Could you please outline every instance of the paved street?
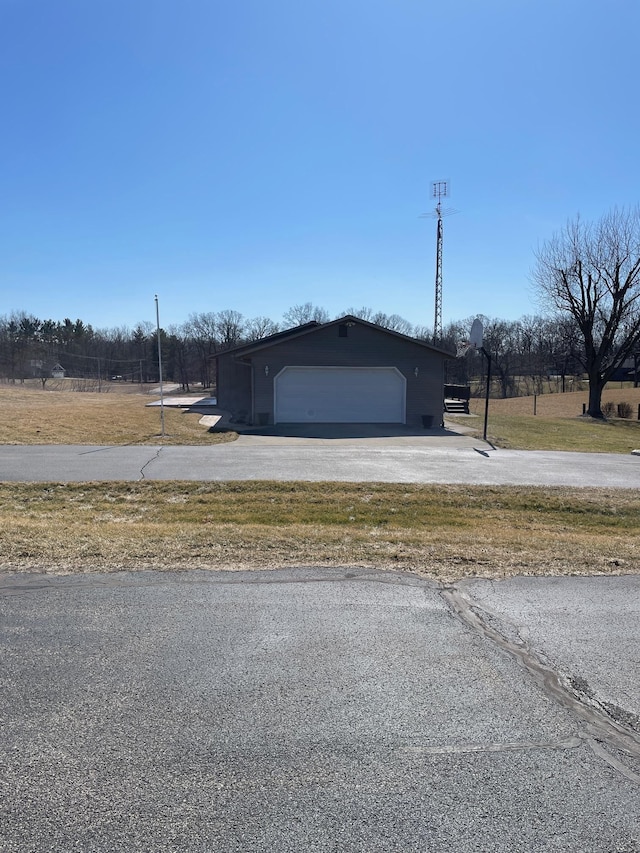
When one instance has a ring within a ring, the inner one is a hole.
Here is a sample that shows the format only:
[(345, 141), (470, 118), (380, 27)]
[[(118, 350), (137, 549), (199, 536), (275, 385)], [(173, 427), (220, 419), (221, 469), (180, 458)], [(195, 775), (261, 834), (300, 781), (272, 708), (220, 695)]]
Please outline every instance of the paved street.
[[(542, 581), (538, 578), (520, 577), (504, 581), (474, 580), (461, 585), (477, 605), (490, 611), (493, 617), (499, 620), (501, 634), (508, 635), (514, 631), (548, 660), (554, 668), (562, 667), (578, 688), (594, 701), (609, 705), (612, 714), (617, 707), (640, 721), (640, 577), (630, 577), (623, 580), (617, 577), (549, 577)], [(629, 601), (621, 603), (621, 589), (629, 593)]]
[(342, 439), (281, 437), (243, 435), (235, 442), (207, 447), (185, 446), (0, 446), (0, 481), (48, 482), (139, 480), (198, 480), (203, 481), (268, 479), (283, 480), (486, 484), (490, 485), (599, 486), (610, 488), (640, 488), (640, 456), (631, 455), (537, 451), (496, 450), (480, 440), (461, 435), (445, 435)]
[(473, 581), (448, 589), (404, 573), (307, 569), (249, 573), (153, 572), (75, 576), (17, 575), (0, 577), (0, 653), (3, 664), (0, 697), (0, 849), (5, 853), (71, 850), (96, 851), (403, 851), (635, 853), (640, 849), (639, 603), (640, 578), (523, 579), (495, 582)]

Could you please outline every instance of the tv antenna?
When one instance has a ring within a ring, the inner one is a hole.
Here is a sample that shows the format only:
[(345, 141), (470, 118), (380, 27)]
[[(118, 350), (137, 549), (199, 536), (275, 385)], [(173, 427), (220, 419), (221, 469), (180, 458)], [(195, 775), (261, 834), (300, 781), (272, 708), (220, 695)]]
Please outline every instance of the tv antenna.
[(441, 200), (448, 196), (449, 182), (444, 180), (432, 181), (432, 198), (438, 199), (433, 213), (421, 215), (421, 218), (437, 218), (436, 266), (435, 287), (435, 301), (434, 324), (433, 343), (437, 345), (442, 339), (442, 296), (443, 286), (442, 265), (443, 243), (443, 217), (459, 212), (452, 208), (442, 208)]

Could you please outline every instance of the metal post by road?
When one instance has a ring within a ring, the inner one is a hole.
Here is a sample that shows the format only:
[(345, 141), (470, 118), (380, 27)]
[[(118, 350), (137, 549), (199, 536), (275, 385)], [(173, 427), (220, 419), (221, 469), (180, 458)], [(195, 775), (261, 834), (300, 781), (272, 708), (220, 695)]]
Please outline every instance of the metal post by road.
[(155, 300), (157, 327), (158, 361), (159, 371), (160, 404), (161, 420), (161, 437), (165, 437), (164, 403), (163, 396), (162, 354), (161, 356), (161, 339), (160, 330), (159, 311), (158, 298), (156, 294)]
[(485, 401), (484, 429), (483, 432), (483, 440), (487, 441), (487, 430), (488, 416), (489, 402), (491, 378), (491, 355), (483, 346), (479, 349), (487, 359), (487, 379)]

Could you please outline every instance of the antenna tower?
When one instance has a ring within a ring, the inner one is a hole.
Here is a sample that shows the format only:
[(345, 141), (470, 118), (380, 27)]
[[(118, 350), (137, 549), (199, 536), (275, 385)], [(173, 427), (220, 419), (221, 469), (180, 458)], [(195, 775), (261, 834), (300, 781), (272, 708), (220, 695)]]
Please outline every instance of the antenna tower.
[(442, 272), (443, 232), (441, 199), (448, 196), (448, 181), (434, 181), (432, 184), (432, 197), (437, 199), (435, 211), (437, 218), (436, 270), (435, 281), (435, 298), (434, 331), (433, 340), (435, 344), (442, 340), (442, 289), (443, 285)]
[(434, 345), (442, 341), (442, 291), (443, 287), (442, 266), (443, 242), (443, 228), (442, 217), (459, 212), (452, 208), (443, 209), (441, 203), (442, 198), (448, 197), (449, 187), (448, 181), (441, 180), (432, 182), (432, 197), (437, 199), (435, 210), (430, 214), (422, 214), (420, 218), (437, 218), (436, 266), (435, 289), (435, 309), (433, 341)]

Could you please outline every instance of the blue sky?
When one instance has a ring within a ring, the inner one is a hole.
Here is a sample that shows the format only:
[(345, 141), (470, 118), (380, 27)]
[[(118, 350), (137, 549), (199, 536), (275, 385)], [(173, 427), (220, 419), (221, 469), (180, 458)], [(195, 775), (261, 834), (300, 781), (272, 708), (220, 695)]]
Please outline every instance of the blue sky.
[(629, 0), (369, 0), (0, 0), (0, 68), (3, 127), (0, 139), (0, 315), (23, 310), (45, 319), (80, 318), (100, 329), (155, 320), (154, 294), (158, 294), (163, 327), (184, 322), (190, 314), (234, 308), (247, 317), (266, 315), (277, 321), (291, 305), (312, 301), (335, 316), (354, 305), (402, 315), (417, 325), (433, 325), (436, 222), (419, 216), (432, 210), (431, 180), (449, 179), (452, 194), (444, 203), (460, 212), (445, 219), (443, 322), (479, 313), (512, 319), (540, 310), (528, 285), (535, 247), (577, 213), (594, 219), (612, 207), (639, 203), (638, 180), (637, 35), (640, 30), (640, 3)]

